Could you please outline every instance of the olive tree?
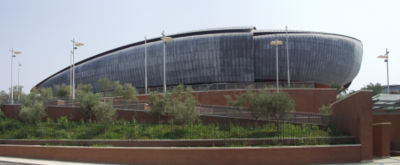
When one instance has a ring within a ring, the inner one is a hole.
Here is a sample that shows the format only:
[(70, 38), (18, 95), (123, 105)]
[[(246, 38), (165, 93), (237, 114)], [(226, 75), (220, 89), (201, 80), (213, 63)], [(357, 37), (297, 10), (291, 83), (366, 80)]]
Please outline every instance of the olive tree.
[(116, 111), (113, 107), (112, 104), (104, 102), (100, 102), (93, 107), (93, 112), (97, 122), (105, 123), (105, 124), (110, 122), (113, 121)]
[(382, 85), (380, 83), (372, 84), (374, 83), (369, 83), (369, 84), (363, 87), (362, 89), (372, 90), (372, 96), (374, 96), (381, 93), (383, 89)]
[(113, 82), (107, 78), (103, 78), (103, 79), (98, 80), (98, 82), (103, 92), (103, 96), (109, 96), (107, 92), (111, 91), (113, 88)]
[(55, 88), (55, 96), (59, 98), (66, 99), (66, 98), (70, 98), (71, 96), (70, 86), (63, 84), (59, 85), (56, 85)]
[(172, 121), (172, 122), (176, 121), (177, 123), (188, 124), (192, 123), (198, 120), (199, 116), (199, 112), (197, 108), (198, 101), (192, 93), (192, 88), (186, 88), (181, 84), (174, 89), (172, 93), (163, 95), (164, 96), (160, 96), (156, 93), (152, 93), (149, 97), (150, 112), (160, 115), (168, 115)]
[(21, 109), (19, 113), (19, 115), (22, 119), (23, 121), (28, 123), (35, 124), (39, 123), (45, 116), (47, 116), (45, 109), (45, 105), (46, 101), (52, 98), (52, 89), (50, 88), (42, 88), (38, 89), (34, 88), (35, 89), (32, 89), (29, 95), (23, 97), (21, 101)]
[(239, 95), (234, 99), (230, 96), (225, 96), (227, 100), (227, 105), (232, 106), (246, 108), (255, 119), (258, 119), (262, 117), (269, 118), (280, 119), (286, 116), (289, 112), (293, 111), (294, 107), (294, 102), (292, 98), (288, 94), (283, 92), (277, 93), (272, 93), (266, 90), (256, 91), (251, 91), (249, 90)]
[(114, 82), (114, 96), (120, 96), (125, 100), (137, 101), (138, 100), (137, 95), (138, 93), (135, 87), (128, 83), (126, 83), (123, 85), (120, 84), (119, 81), (115, 81), (117, 82)]

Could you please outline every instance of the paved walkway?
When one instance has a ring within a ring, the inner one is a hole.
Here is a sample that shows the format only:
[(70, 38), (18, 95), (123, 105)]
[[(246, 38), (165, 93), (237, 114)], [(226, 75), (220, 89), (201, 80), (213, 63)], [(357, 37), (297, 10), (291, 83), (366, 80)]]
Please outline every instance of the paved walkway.
[[(30, 159), (21, 158), (7, 157), (1, 157), (0, 155), (0, 165), (95, 165), (95, 163), (88, 163), (72, 162), (58, 161), (50, 160)], [(381, 159), (376, 159), (371, 162), (363, 163), (355, 163), (335, 164), (336, 165), (400, 165), (400, 156), (396, 156), (398, 157), (392, 157)]]

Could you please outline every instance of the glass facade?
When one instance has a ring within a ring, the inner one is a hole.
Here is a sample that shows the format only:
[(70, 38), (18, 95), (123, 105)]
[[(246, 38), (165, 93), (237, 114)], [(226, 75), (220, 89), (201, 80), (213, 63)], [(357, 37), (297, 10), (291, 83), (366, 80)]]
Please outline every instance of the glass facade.
[[(270, 41), (277, 39), (284, 41), (284, 45), (279, 46), (279, 73), (280, 80), (286, 80), (286, 34), (281, 32), (258, 31), (251, 28), (225, 29), (200, 31), (170, 35), (174, 39), (166, 43), (166, 79), (167, 85), (190, 84), (231, 83), (266, 81), (275, 80), (275, 47), (270, 45)], [(362, 57), (362, 45), (360, 41), (350, 37), (326, 33), (303, 32), (297, 31), (289, 31), (288, 35), (289, 41), (289, 48), (291, 80), (300, 82), (309, 81), (328, 85), (334, 82), (344, 84), (349, 84), (359, 71)], [(144, 88), (145, 46), (143, 41), (118, 48), (95, 56), (77, 63), (75, 71), (75, 84), (92, 84), (96, 92), (100, 90), (97, 81), (105, 77), (113, 81), (118, 80), (122, 83), (130, 83), (137, 88)], [(163, 83), (163, 42), (158, 38), (147, 40), (147, 74), (149, 87), (160, 87)], [(69, 68), (60, 71), (39, 83), (37, 87), (53, 87), (59, 84), (70, 84)]]

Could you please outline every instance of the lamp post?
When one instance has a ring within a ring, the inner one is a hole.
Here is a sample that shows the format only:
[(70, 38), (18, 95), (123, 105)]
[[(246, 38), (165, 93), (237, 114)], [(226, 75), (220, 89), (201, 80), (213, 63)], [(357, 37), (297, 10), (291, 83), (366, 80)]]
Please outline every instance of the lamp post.
[(15, 58), (17, 54), (21, 54), (23, 52), (19, 51), (16, 51), (13, 49), (10, 50), (11, 54), (11, 96), (10, 101), (11, 99), (11, 104), (14, 104), (13, 91), (13, 58)]
[(166, 93), (166, 42), (171, 41), (174, 39), (171, 37), (165, 36), (164, 31), (162, 33), (162, 38), (161, 38), (163, 42), (163, 89), (165, 95)]
[(271, 41), (270, 44), (271, 45), (276, 47), (276, 81), (277, 93), (279, 93), (279, 71), (278, 56), (278, 46), (283, 45), (283, 42), (280, 40), (276, 40), (278, 39)]
[(144, 40), (145, 38), (144, 43), (145, 51), (144, 55), (145, 53), (144, 63), (145, 79), (144, 84), (145, 82), (145, 93), (146, 95), (148, 90), (147, 77), (147, 39), (145, 35)]
[(18, 85), (17, 83), (18, 97), (18, 101), (20, 101), (21, 89), (19, 81), (20, 73), (21, 64), (19, 62), (18, 65), (18, 77), (17, 81)]
[(288, 35), (288, 30), (287, 26), (285, 27), (286, 33), (286, 46), (285, 44), (286, 48), (287, 64), (287, 76), (288, 86), (290, 89), (290, 65), (289, 54), (289, 50)]
[(389, 78), (389, 69), (388, 65), (389, 61), (388, 60), (388, 56), (389, 52), (388, 49), (386, 49), (386, 53), (382, 55), (379, 55), (378, 58), (383, 58), (387, 65), (387, 91), (388, 95), (390, 93)]
[(71, 84), (72, 92), (72, 100), (75, 100), (75, 70), (74, 55), (75, 49), (77, 49), (79, 47), (85, 45), (82, 43), (76, 42), (74, 39), (72, 40), (71, 41), (73, 45), (73, 48), (71, 54), (72, 52), (72, 86)]

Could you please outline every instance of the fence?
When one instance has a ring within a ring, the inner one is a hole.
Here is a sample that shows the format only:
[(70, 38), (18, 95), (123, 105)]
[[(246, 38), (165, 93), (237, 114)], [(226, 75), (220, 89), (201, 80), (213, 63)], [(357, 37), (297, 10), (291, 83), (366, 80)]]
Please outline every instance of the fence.
[[(269, 118), (260, 118), (258, 119), (252, 116), (251, 112), (249, 112), (246, 108), (234, 107), (225, 106), (209, 105), (198, 105), (199, 109), (201, 115), (216, 116), (244, 119), (257, 120), (261, 120), (274, 121), (278, 119)], [(325, 126), (328, 125), (329, 120), (329, 116), (315, 113), (294, 112), (290, 112), (292, 113), (289, 113), (284, 117), (278, 120), (280, 120), (294, 124), (312, 124), (321, 126)]]
[[(186, 87), (190, 87), (195, 91), (207, 91), (224, 90), (253, 89), (275, 88), (276, 88), (276, 82), (245, 82), (241, 83), (221, 83), (205, 84), (189, 85), (185, 85)], [(290, 83), (290, 87), (287, 82), (280, 82), (280, 87), (283, 88), (314, 88), (316, 83), (312, 82), (294, 82)], [(153, 92), (163, 93), (163, 87), (149, 87), (148, 89), (148, 93)], [(166, 90), (170, 92), (174, 90), (177, 86), (168, 86)], [(144, 94), (145, 92), (145, 88), (141, 88), (137, 90), (139, 94)]]

